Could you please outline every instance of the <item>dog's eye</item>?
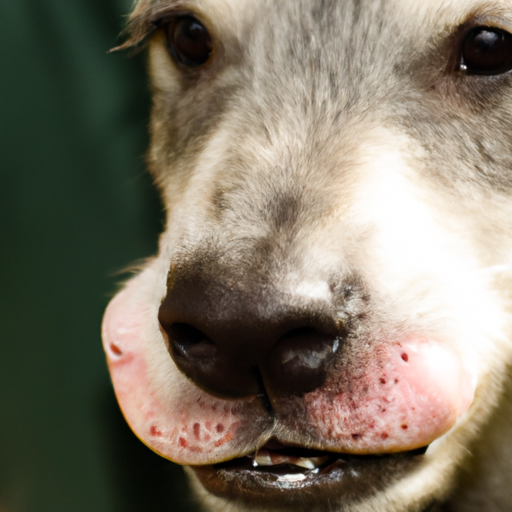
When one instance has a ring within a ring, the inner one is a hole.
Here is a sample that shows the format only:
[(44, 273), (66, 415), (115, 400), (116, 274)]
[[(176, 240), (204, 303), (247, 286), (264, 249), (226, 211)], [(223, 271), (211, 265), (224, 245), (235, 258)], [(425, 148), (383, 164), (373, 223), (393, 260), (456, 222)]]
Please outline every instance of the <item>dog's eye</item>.
[(495, 75), (507, 72), (512, 68), (512, 34), (500, 29), (489, 27), (478, 27), (469, 31), (463, 42), (462, 47), (461, 69), (465, 71), (469, 74), (490, 75)]
[(204, 26), (195, 18), (191, 16), (180, 16), (172, 19), (166, 28), (166, 34), (169, 50), (171, 54), (177, 62), (183, 65), (191, 67), (197, 67), (206, 63), (209, 59), (212, 52), (212, 47), (210, 35)]

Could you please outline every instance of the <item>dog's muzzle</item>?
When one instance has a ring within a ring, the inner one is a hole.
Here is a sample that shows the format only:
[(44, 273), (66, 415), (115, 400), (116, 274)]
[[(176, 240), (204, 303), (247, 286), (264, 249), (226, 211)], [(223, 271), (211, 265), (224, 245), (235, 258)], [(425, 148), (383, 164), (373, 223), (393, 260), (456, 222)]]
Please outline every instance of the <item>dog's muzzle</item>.
[[(273, 466), (276, 459), (293, 460), (333, 459), (330, 454), (372, 456), (408, 452), (424, 447), (448, 431), (467, 410), (473, 399), (477, 379), (461, 354), (446, 340), (433, 338), (420, 330), (373, 326), (369, 308), (372, 300), (360, 277), (341, 278), (327, 282), (310, 274), (308, 280), (277, 277), (248, 265), (232, 266), (215, 260), (190, 260), (172, 266), (164, 289), (159, 261), (131, 281), (110, 303), (103, 325), (103, 337), (115, 390), (125, 416), (136, 433), (157, 452), (178, 463), (192, 466), (217, 464), (254, 455), (254, 461), (261, 465), (261, 450), (269, 450)], [(308, 449), (308, 453), (272, 451), (270, 440), (288, 449)]]

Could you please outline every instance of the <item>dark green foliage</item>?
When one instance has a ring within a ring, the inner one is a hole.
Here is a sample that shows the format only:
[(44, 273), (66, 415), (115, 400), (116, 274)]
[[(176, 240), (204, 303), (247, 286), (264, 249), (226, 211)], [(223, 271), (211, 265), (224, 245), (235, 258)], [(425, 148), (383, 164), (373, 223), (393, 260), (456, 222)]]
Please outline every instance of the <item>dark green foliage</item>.
[(146, 450), (125, 427), (114, 400), (101, 347), (100, 324), (103, 310), (121, 277), (115, 274), (136, 260), (155, 253), (162, 209), (144, 169), (144, 154), (147, 143), (146, 129), (149, 107), (143, 56), (132, 59), (106, 51), (120, 41), (117, 36), (123, 25), (122, 14), (130, 10), (130, 1), (114, 0), (18, 0), (0, 2), (0, 288), (0, 511), (11, 512), (154, 512), (185, 509), (181, 471)]

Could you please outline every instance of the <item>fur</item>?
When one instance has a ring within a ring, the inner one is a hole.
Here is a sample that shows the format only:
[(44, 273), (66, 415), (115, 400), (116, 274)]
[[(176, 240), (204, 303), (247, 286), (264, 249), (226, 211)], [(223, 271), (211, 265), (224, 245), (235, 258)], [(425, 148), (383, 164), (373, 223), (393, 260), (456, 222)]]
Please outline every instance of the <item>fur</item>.
[[(262, 280), (284, 293), (299, 294), (301, 300), (331, 300), (326, 283), (356, 283), (357, 298), (338, 307), (350, 316), (353, 334), (347, 350), (355, 367), (363, 342), (370, 345), (380, 336), (399, 336), (412, 331), (442, 339), (476, 375), (476, 395), (469, 409), (449, 431), (431, 443), (419, 467), (362, 499), (333, 499), (317, 509), (347, 512), (415, 512), (431, 510), (457, 512), (503, 512), (512, 510), (511, 292), (512, 283), (512, 76), (474, 77), (453, 73), (457, 36), (473, 20), (512, 29), (512, 6), (506, 1), (463, 0), (418, 2), (395, 0), (140, 0), (133, 11), (127, 48), (147, 44), (153, 96), (149, 166), (163, 198), (168, 216), (158, 255), (128, 286), (139, 307), (148, 385), (171, 410), (188, 383), (170, 358), (157, 321), (158, 308), (166, 293), (170, 268), (202, 267), (209, 276), (215, 274), (235, 292), (225, 298), (225, 308), (235, 310), (238, 293), (254, 293), (254, 303), (261, 299), (245, 276)], [(158, 21), (178, 11), (193, 12), (207, 26), (217, 47), (213, 62), (202, 71), (180, 71), (170, 57)], [(193, 471), (188, 469), (197, 496), (207, 511), (282, 510), (282, 506), (229, 500), (206, 492)], [(293, 421), (308, 429), (308, 416), (299, 411)], [(112, 359), (111, 344), (111, 324), (106, 319), (107, 352)], [(240, 441), (239, 452), (247, 452), (250, 441)], [(313, 510), (314, 506), (299, 505), (294, 510)], [(292, 424), (283, 419), (282, 432)]]

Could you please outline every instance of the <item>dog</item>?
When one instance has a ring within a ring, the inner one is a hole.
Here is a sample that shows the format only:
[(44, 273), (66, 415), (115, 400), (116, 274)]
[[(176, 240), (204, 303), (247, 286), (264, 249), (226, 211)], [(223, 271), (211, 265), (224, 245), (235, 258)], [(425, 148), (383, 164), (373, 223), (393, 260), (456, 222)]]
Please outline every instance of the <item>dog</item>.
[(149, 166), (166, 208), (167, 218), (158, 253), (110, 302), (103, 323), (103, 340), (115, 391), (125, 417), (137, 436), (152, 450), (185, 467), (202, 508), (209, 511), (490, 512), (512, 511), (512, 278), (512, 5), (506, 0), (154, 0), (138, 0), (130, 19), (128, 39), (122, 48), (148, 48), (153, 98)]

